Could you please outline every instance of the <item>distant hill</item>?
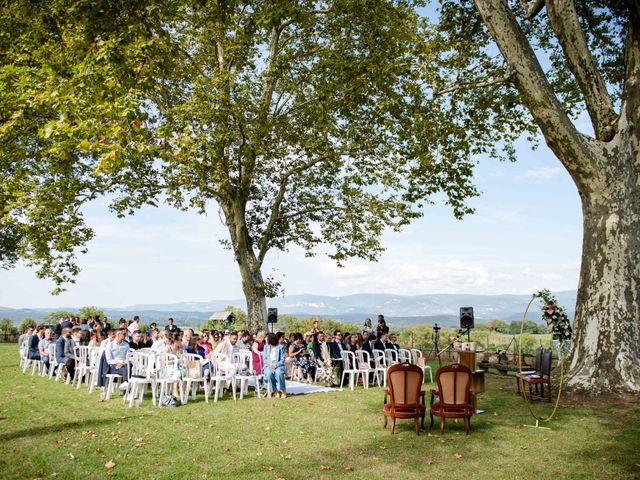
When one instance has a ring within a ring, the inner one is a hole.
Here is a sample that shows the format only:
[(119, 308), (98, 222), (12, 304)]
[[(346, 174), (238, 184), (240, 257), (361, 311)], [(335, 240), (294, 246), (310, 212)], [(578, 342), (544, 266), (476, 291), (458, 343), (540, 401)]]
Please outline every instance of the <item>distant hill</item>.
[[(268, 300), (268, 306), (278, 308), (280, 314), (289, 314), (302, 317), (315, 316), (325, 316), (359, 324), (368, 316), (374, 321), (377, 314), (383, 313), (389, 324), (400, 327), (421, 323), (438, 323), (443, 326), (458, 326), (459, 308), (463, 306), (472, 306), (477, 320), (481, 322), (496, 319), (507, 321), (520, 320), (531, 295), (481, 295), (459, 294), (429, 294), (414, 296), (407, 296), (388, 294), (368, 294), (364, 293), (339, 297), (311, 295), (295, 295)], [(178, 325), (198, 325), (208, 318), (212, 312), (222, 310), (230, 305), (245, 308), (244, 299), (214, 300), (207, 302), (183, 302), (172, 304), (141, 304), (123, 308), (102, 307), (108, 317), (116, 320), (121, 317), (130, 318), (134, 315), (139, 315), (144, 323), (156, 322), (165, 325), (167, 317), (173, 317)], [(17, 323), (27, 316), (39, 321), (49, 312), (61, 310), (76, 310), (80, 307), (13, 309), (0, 307), (0, 318), (7, 317)], [(576, 291), (563, 291), (554, 293), (559, 301), (567, 310), (571, 319), (575, 316)], [(539, 303), (535, 302), (526, 318), (540, 322)]]

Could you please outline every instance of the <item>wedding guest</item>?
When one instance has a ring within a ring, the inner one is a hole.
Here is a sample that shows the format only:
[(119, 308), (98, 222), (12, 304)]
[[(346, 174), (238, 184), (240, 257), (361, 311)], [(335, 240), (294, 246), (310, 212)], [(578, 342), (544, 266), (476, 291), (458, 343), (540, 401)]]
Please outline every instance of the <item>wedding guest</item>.
[(40, 354), (38, 348), (40, 341), (44, 336), (45, 326), (38, 326), (36, 329), (34, 334), (29, 337), (27, 345), (28, 345), (28, 350), (27, 355), (29, 359), (36, 360), (41, 360)]
[(343, 369), (342, 354), (344, 347), (342, 343), (342, 332), (339, 330), (335, 330), (333, 334), (334, 341), (329, 344), (330, 351), (332, 364), (334, 365), (337, 371), (338, 378), (340, 378), (342, 374)]
[(360, 334), (359, 333), (355, 333), (350, 335), (349, 343), (347, 345), (347, 349), (355, 354), (357, 350), (360, 350), (362, 346), (362, 338)]
[(376, 328), (376, 332), (377, 334), (381, 333), (385, 333), (388, 334), (389, 332), (389, 328), (386, 324), (385, 320), (384, 315), (380, 314), (379, 316), (378, 314), (378, 323)]
[(381, 335), (380, 333), (374, 344), (374, 349), (385, 351), (388, 349), (393, 349), (394, 347), (388, 341), (388, 334), (382, 333)]
[(260, 329), (256, 335), (251, 347), (253, 359), (253, 363), (254, 371), (260, 374), (263, 370), (263, 359), (262, 355), (265, 345), (265, 332)]
[(400, 349), (400, 347), (397, 341), (397, 336), (394, 334), (393, 334), (389, 336), (389, 345), (397, 351), (401, 350)]
[(177, 331), (177, 327), (178, 326), (174, 325), (174, 320), (173, 318), (169, 318), (167, 321), (167, 325), (165, 326), (165, 330), (171, 333), (175, 333)]
[(24, 347), (25, 349), (28, 348), (28, 343), (29, 339), (33, 334), (34, 336), (35, 328), (31, 326), (29, 326), (26, 331), (26, 332), (20, 335), (18, 342), (19, 350), (20, 350)]
[(121, 389), (125, 388), (128, 383), (128, 378), (127, 355), (130, 349), (130, 345), (125, 341), (126, 333), (126, 329), (120, 329), (116, 332), (114, 341), (110, 342), (106, 349), (105, 354), (106, 360), (109, 366), (107, 374), (117, 374), (122, 376), (123, 382), (120, 387)]
[(50, 356), (49, 352), (49, 348), (53, 343), (53, 334), (52, 330), (48, 328), (44, 330), (44, 334), (43, 338), (39, 341), (38, 345), (38, 349), (41, 361), (43, 362), (48, 370), (53, 359)]
[(156, 322), (152, 322), (148, 330), (148, 336), (152, 338), (153, 338), (153, 335), (154, 331), (158, 332), (157, 324)]
[(146, 344), (142, 339), (142, 332), (139, 330), (134, 330), (132, 333), (131, 337), (132, 337), (130, 342), (129, 342), (131, 350), (138, 350), (144, 348), (146, 348)]
[(286, 398), (286, 385), (284, 373), (284, 365), (285, 355), (284, 346), (279, 341), (278, 337), (272, 333), (268, 333), (266, 339), (266, 344), (263, 351), (263, 362), (264, 366), (263, 371), (266, 381), (269, 383), (270, 387), (267, 397), (274, 395), (280, 398)]
[(194, 331), (190, 328), (186, 328), (188, 329), (185, 329), (182, 338), (183, 346), (186, 350), (187, 345), (188, 347), (194, 334)]
[(372, 323), (371, 318), (366, 318), (363, 325), (363, 336), (366, 331), (368, 333), (366, 334), (375, 333), (375, 329), (372, 327)]
[(138, 330), (139, 330), (139, 316), (134, 316), (128, 327), (128, 333), (130, 337), (132, 337), (134, 332)]
[(201, 357), (205, 357), (205, 352), (204, 348), (199, 345), (199, 340), (198, 335), (193, 335), (190, 340), (189, 343), (185, 349), (186, 354), (187, 353), (200, 355)]
[(172, 339), (172, 334), (168, 331), (164, 329), (159, 337), (153, 344), (151, 347), (156, 354), (165, 353), (167, 348), (171, 345)]
[(316, 366), (315, 362), (307, 355), (305, 346), (302, 341), (302, 336), (300, 333), (296, 333), (293, 338), (293, 342), (289, 347), (289, 356), (292, 360), (293, 368), (300, 368), (302, 378), (306, 379), (311, 383), (315, 374)]

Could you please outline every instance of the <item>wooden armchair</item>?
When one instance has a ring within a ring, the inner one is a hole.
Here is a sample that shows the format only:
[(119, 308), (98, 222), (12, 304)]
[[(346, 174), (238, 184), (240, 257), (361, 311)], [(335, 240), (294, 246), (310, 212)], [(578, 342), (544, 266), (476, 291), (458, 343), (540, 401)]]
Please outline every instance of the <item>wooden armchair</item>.
[[(431, 400), (430, 411), (431, 427), (433, 427), (433, 418), (435, 414), (441, 418), (441, 433), (444, 433), (444, 428), (445, 418), (464, 418), (465, 434), (469, 434), (471, 414), (475, 411), (471, 401), (471, 388), (472, 372), (468, 367), (460, 364), (450, 364), (438, 369), (436, 373), (436, 381), (438, 385), (438, 390), (431, 390)], [(439, 399), (439, 402), (434, 402), (436, 395)]]
[(384, 428), (387, 427), (388, 418), (391, 418), (391, 434), (395, 433), (395, 423), (397, 418), (406, 419), (414, 418), (416, 434), (419, 435), (420, 426), (419, 419), (424, 430), (424, 420), (426, 412), (425, 392), (421, 390), (423, 379), (423, 372), (420, 367), (407, 363), (401, 363), (391, 366), (387, 371), (387, 381), (388, 387), (384, 392), (384, 405), (383, 409), (384, 417)]

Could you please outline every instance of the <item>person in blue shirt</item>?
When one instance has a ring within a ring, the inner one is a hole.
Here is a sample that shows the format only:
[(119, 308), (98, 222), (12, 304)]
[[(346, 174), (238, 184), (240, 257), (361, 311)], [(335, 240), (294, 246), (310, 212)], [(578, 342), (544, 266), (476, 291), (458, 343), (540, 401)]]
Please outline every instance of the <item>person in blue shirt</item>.
[(109, 366), (108, 374), (117, 374), (122, 376), (123, 382), (120, 388), (124, 388), (128, 382), (128, 374), (127, 355), (130, 349), (130, 345), (125, 341), (126, 333), (127, 333), (126, 329), (119, 329), (116, 332), (114, 341), (110, 342), (105, 351), (106, 360)]
[(285, 352), (284, 346), (278, 342), (278, 338), (274, 333), (269, 333), (266, 338), (266, 344), (263, 351), (263, 373), (270, 386), (270, 391), (267, 396), (271, 397), (275, 392), (275, 396), (281, 398), (286, 398), (286, 386), (284, 370)]

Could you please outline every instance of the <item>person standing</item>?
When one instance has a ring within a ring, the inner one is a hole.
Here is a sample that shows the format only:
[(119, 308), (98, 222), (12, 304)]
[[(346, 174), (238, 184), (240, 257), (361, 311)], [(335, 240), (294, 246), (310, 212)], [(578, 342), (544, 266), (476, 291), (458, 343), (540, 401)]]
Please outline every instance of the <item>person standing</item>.
[(177, 327), (178, 326), (174, 325), (174, 319), (172, 318), (170, 318), (166, 321), (168, 322), (166, 326), (165, 327), (165, 331), (167, 331), (171, 333), (176, 333), (177, 329)]
[(262, 355), (265, 347), (265, 332), (261, 330), (256, 335), (251, 347), (253, 359), (253, 367), (255, 372), (259, 374), (263, 371), (264, 364)]
[(329, 344), (332, 363), (335, 367), (337, 371), (338, 378), (341, 378), (344, 366), (342, 359), (342, 351), (344, 350), (344, 346), (342, 342), (342, 332), (339, 330), (334, 330), (334, 341)]
[(377, 336), (379, 337), (381, 333), (388, 334), (389, 332), (389, 328), (386, 324), (385, 320), (384, 315), (380, 314), (379, 316), (378, 314), (378, 321), (376, 329)]

